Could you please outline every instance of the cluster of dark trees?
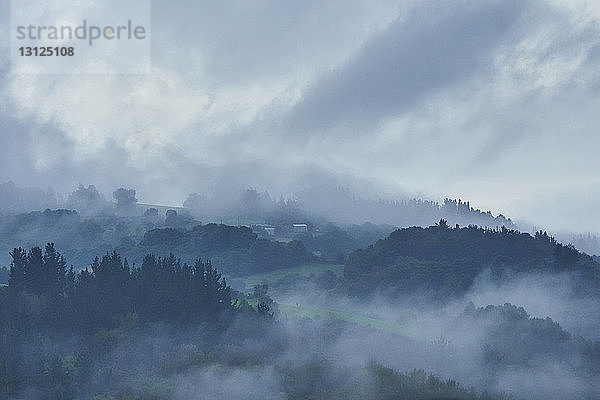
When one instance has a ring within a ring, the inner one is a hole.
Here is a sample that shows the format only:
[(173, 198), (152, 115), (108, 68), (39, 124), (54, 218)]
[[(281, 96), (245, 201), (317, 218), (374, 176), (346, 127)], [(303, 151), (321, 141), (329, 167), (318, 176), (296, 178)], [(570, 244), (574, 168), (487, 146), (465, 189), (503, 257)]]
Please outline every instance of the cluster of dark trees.
[(66, 257), (79, 269), (88, 263), (95, 255), (105, 253), (117, 249), (122, 256), (135, 263), (141, 263), (147, 252), (165, 257), (174, 251), (186, 262), (191, 263), (198, 257), (210, 257), (217, 266), (227, 274), (248, 275), (311, 261), (313, 256), (300, 241), (291, 241), (286, 243), (260, 238), (248, 228), (213, 224), (202, 225), (197, 221), (188, 219), (172, 210), (168, 210), (164, 219), (159, 219), (157, 210), (150, 208), (144, 216), (130, 217), (112, 215), (92, 218), (82, 217), (78, 212), (63, 209), (55, 210), (36, 211), (17, 215), (0, 217), (0, 266), (9, 264), (8, 252), (17, 245), (32, 247), (51, 241), (61, 248)]
[[(22, 333), (41, 332), (46, 329), (85, 333), (101, 327), (110, 327), (117, 316), (135, 313), (144, 323), (160, 320), (217, 322), (221, 316), (232, 311), (231, 290), (220, 273), (213, 268), (210, 262), (195, 261), (193, 265), (183, 264), (172, 255), (166, 258), (147, 255), (139, 267), (132, 266), (116, 252), (94, 259), (90, 267), (78, 272), (67, 266), (65, 259), (56, 250), (53, 244), (48, 244), (43, 252), (38, 246), (26, 251), (20, 247), (10, 252), (13, 259), (11, 264), (8, 291), (8, 321), (16, 323), (11, 327)], [(23, 325), (23, 311), (30, 315), (44, 316), (35, 321), (28, 317)], [(37, 307), (35, 311), (27, 307)]]
[[(132, 267), (116, 252), (94, 259), (90, 268), (79, 272), (73, 271), (51, 243), (43, 250), (37, 247), (27, 251), (19, 247), (12, 251), (9, 286), (0, 288), (0, 390), (0, 398), (20, 398), (32, 387), (45, 393), (42, 398), (74, 398), (74, 385), (80, 384), (90, 377), (70, 375), (68, 362), (83, 375), (94, 373), (85, 369), (105, 346), (118, 339), (118, 331), (132, 321), (141, 326), (159, 322), (177, 326), (202, 325), (206, 332), (220, 332), (228, 325), (238, 308), (232, 301), (231, 289), (211, 263), (198, 260), (192, 265), (183, 264), (173, 256), (161, 259), (148, 254), (139, 267)], [(74, 344), (68, 346), (67, 354), (61, 354), (62, 350), (52, 349), (63, 340), (74, 340)], [(29, 353), (37, 347), (40, 353)]]
[(215, 368), (253, 372), (267, 367), (278, 383), (272, 388), (245, 382), (244, 398), (257, 399), (283, 395), (290, 399), (384, 399), (409, 398), (432, 399), (443, 398), (491, 400), (495, 398), (468, 390), (451, 380), (443, 381), (418, 369), (404, 374), (374, 363), (363, 367), (347, 367), (316, 355), (294, 359), (279, 358), (289, 351), (290, 340), (296, 340), (304, 353), (313, 351), (312, 346), (322, 349), (323, 339), (331, 340), (345, 330), (341, 326), (302, 320), (294, 323), (306, 333), (290, 339), (288, 328), (275, 320), (265, 288), (257, 287), (255, 295), (264, 299), (254, 309), (246, 303), (233, 302), (231, 289), (209, 262), (196, 261), (193, 265), (183, 264), (173, 256), (158, 258), (148, 254), (139, 268), (132, 266), (116, 252), (94, 259), (89, 269), (75, 273), (51, 243), (44, 248), (13, 249), (9, 286), (0, 288), (0, 393), (0, 399), (26, 398), (49, 399), (171, 399), (182, 395), (181, 377), (190, 374), (190, 396), (215, 391), (217, 397), (227, 397), (230, 389), (216, 377), (210, 377), (215, 382), (196, 385), (193, 376)]
[(83, 217), (76, 211), (61, 209), (53, 210), (47, 209), (43, 211), (33, 211), (27, 213), (0, 217), (0, 265), (8, 265), (10, 261), (8, 254), (11, 249), (17, 246), (34, 247), (49, 242), (54, 242), (64, 253), (75, 266), (85, 266), (94, 256), (108, 252), (123, 242), (138, 242), (142, 238), (145, 231), (154, 226), (141, 218), (123, 217), (112, 215), (102, 217), (90, 218)]
[(570, 246), (561, 244), (545, 232), (540, 231), (534, 236), (507, 228), (493, 229), (474, 226), (451, 228), (443, 218), (438, 224), (427, 228), (413, 227), (394, 231), (389, 237), (361, 250), (351, 253), (345, 265), (345, 283), (351, 294), (371, 294), (374, 290), (391, 291), (398, 293), (428, 292), (439, 298), (462, 295), (470, 287), (477, 276), (488, 268), (497, 279), (512, 273), (542, 272), (551, 273), (569, 271), (580, 280), (581, 292), (593, 292), (596, 296), (600, 289), (600, 267), (592, 258)]
[(313, 256), (299, 240), (293, 240), (286, 243), (261, 238), (249, 228), (243, 226), (239, 227), (213, 223), (204, 225), (198, 225), (190, 229), (159, 228), (146, 232), (138, 245), (123, 245), (116, 248), (130, 259), (140, 259), (141, 255), (148, 253), (167, 255), (171, 252), (181, 255), (182, 259), (187, 260), (196, 258), (200, 256), (210, 258), (219, 269), (228, 274), (241, 276), (254, 274), (282, 268), (295, 266), (314, 260)]

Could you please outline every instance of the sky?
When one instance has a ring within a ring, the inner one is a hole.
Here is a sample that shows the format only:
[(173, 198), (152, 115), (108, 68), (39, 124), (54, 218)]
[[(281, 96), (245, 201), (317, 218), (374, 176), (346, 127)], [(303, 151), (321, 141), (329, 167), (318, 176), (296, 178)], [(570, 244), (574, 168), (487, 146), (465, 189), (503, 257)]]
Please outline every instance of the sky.
[(19, 186), (51, 187), (69, 193), (78, 183), (93, 184), (106, 193), (120, 186), (136, 188), (140, 202), (180, 205), (191, 192), (206, 192), (216, 188), (251, 187), (289, 196), (314, 183), (347, 187), (364, 197), (422, 197), (437, 200), (447, 197), (467, 199), (474, 206), (558, 230), (598, 232), (600, 187), (598, 150), (600, 146), (600, 3), (592, 1), (342, 1), (234, 0), (230, 1), (154, 0), (151, 7), (152, 70), (150, 74), (130, 75), (43, 74), (21, 75), (11, 73), (9, 57), (10, 7), (7, 1), (0, 4), (0, 143), (0, 182), (12, 180)]

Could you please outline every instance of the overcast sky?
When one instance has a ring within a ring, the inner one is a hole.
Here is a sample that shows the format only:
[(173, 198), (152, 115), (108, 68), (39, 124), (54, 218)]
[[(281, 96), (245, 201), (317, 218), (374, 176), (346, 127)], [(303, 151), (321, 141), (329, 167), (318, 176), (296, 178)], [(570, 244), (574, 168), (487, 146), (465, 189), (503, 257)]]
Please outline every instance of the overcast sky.
[(0, 182), (14, 180), (20, 186), (35, 185), (70, 192), (78, 182), (95, 184), (107, 193), (117, 186), (136, 187), (140, 201), (180, 205), (190, 192), (206, 191), (215, 186), (252, 187), (290, 195), (311, 182), (338, 184), (372, 197), (409, 195), (438, 199), (448, 196), (470, 200), (473, 205), (556, 229), (600, 231), (600, 160), (600, 2), (571, 1), (337, 1), (239, 0), (235, 1), (159, 0), (152, 2), (152, 73), (148, 75), (13, 75), (9, 72), (8, 45), (9, 5), (2, 1), (2, 73), (0, 83)]

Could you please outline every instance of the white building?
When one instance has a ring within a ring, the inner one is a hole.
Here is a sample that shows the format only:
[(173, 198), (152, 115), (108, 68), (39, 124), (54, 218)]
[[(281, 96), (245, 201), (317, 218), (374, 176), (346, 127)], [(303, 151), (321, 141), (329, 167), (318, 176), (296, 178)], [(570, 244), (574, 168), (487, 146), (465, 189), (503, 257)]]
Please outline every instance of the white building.
[(308, 228), (307, 224), (293, 224), (293, 233), (304, 233), (308, 232)]

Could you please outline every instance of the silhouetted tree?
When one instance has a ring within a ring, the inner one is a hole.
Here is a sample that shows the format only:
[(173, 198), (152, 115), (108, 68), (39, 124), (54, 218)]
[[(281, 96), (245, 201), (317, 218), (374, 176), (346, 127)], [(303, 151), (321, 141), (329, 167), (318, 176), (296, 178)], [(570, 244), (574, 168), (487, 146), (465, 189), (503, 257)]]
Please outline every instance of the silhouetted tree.
[(119, 188), (113, 192), (113, 197), (117, 204), (117, 209), (124, 212), (132, 212), (134, 209), (138, 201), (136, 197), (136, 191), (133, 189)]
[(27, 286), (26, 277), (27, 259), (27, 255), (26, 251), (22, 248), (16, 248), (9, 254), (12, 258), (12, 263), (10, 264), (10, 268), (9, 287), (11, 292), (16, 293), (21, 292), (26, 290)]

